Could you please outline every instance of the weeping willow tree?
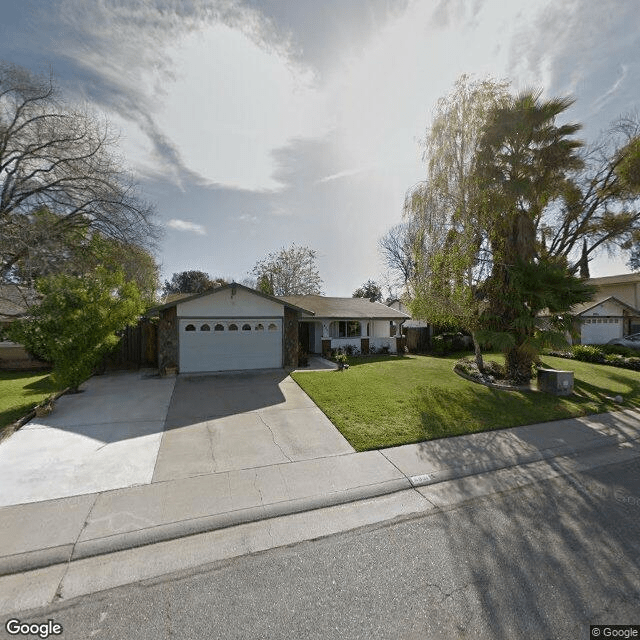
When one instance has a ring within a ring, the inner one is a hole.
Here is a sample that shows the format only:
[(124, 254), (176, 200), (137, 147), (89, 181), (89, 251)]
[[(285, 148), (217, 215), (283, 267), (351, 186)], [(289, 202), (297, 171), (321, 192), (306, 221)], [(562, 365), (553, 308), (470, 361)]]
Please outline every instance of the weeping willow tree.
[(472, 337), (478, 366), (482, 370), (483, 364), (478, 332), (483, 326), (482, 317), (488, 307), (481, 289), (490, 264), (486, 231), (480, 224), (488, 219), (483, 214), (481, 192), (475, 167), (481, 140), (494, 109), (507, 103), (508, 83), (490, 79), (474, 80), (464, 74), (456, 83), (452, 92), (438, 101), (431, 126), (424, 142), (424, 159), (427, 164), (427, 179), (410, 191), (405, 201), (405, 215), (413, 230), (414, 267), (409, 285), (412, 314), (436, 324), (454, 324), (468, 330)]

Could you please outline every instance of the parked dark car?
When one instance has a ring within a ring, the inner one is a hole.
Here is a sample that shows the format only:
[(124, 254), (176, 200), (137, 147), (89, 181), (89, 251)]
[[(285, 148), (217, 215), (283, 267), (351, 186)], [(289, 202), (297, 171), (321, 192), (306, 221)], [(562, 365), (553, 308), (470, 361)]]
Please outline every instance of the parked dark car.
[(615, 338), (609, 341), (607, 344), (621, 346), (630, 348), (635, 349), (640, 349), (640, 333), (636, 333), (620, 338)]

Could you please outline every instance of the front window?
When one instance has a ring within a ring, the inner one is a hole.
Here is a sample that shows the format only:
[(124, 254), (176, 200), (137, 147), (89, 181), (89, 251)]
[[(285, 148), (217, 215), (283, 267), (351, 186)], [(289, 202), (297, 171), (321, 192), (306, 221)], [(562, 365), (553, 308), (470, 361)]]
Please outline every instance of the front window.
[(330, 336), (333, 338), (340, 338), (361, 337), (361, 323), (358, 321), (352, 320), (350, 321), (333, 321), (330, 326)]

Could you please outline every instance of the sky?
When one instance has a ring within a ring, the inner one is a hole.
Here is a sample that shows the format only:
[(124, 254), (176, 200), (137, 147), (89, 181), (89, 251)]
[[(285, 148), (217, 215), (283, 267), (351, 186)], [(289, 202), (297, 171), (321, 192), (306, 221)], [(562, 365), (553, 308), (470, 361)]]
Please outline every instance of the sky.
[[(401, 221), (405, 193), (426, 176), (421, 146), (438, 98), (448, 93), (461, 73), (510, 80), (514, 90), (539, 86), (545, 97), (570, 95), (576, 99), (566, 119), (583, 123), (582, 138), (591, 143), (619, 115), (638, 112), (640, 77), (640, 12), (634, 0), (334, 0), (2, 0), (0, 59), (42, 73), (52, 70), (69, 101), (83, 103), (108, 118), (120, 136), (119, 152), (135, 174), (144, 197), (156, 206), (157, 220), (164, 232), (156, 254), (165, 280), (178, 271), (197, 269), (229, 280), (244, 281), (257, 261), (291, 243), (315, 249), (325, 295), (348, 296), (366, 280), (387, 281), (377, 242), (390, 227)], [(603, 254), (590, 263), (592, 277), (628, 272), (625, 255)]]

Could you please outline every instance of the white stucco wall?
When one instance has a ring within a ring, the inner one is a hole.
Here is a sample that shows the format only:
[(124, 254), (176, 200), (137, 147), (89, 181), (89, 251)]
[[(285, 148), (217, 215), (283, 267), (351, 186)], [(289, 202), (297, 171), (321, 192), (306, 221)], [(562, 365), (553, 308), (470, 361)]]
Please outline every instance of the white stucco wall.
[(186, 302), (178, 303), (177, 308), (177, 317), (203, 318), (208, 317), (251, 317), (260, 318), (283, 317), (285, 309), (283, 305), (237, 287), (234, 295), (232, 287)]

